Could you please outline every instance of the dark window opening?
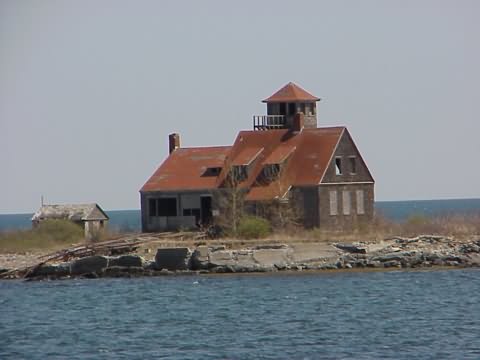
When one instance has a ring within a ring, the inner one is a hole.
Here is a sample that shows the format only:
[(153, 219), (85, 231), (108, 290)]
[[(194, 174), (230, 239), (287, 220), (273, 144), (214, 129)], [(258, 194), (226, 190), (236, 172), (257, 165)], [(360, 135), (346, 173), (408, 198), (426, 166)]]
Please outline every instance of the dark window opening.
[(263, 177), (267, 180), (271, 181), (276, 179), (279, 177), (280, 169), (280, 164), (267, 164), (269, 165), (265, 165), (263, 169)]
[(317, 104), (313, 103), (311, 105), (311, 115), (315, 115), (316, 105)]
[(234, 181), (237, 182), (241, 182), (247, 179), (248, 177), (248, 171), (247, 166), (242, 165), (240, 166), (233, 166), (231, 172), (232, 172), (231, 175)]
[(220, 167), (209, 167), (211, 168), (207, 168), (204, 173), (203, 176), (218, 176), (220, 173), (222, 168)]
[(202, 196), (201, 199), (201, 224), (205, 226), (211, 223), (213, 214), (212, 213), (212, 197), (208, 196)]
[(296, 104), (294, 103), (289, 103), (288, 106), (288, 111), (289, 115), (295, 115), (296, 113)]
[(149, 199), (149, 212), (150, 216), (157, 216), (157, 203), (156, 199)]
[(357, 172), (357, 164), (356, 159), (355, 157), (351, 157), (349, 158), (350, 162), (350, 166), (351, 174), (356, 174)]
[(169, 216), (177, 216), (177, 198), (158, 198), (156, 199), (149, 199), (149, 212), (150, 216), (160, 216), (164, 217)]
[(156, 200), (158, 201), (158, 216), (177, 216), (177, 199), (175, 198), (160, 198)]
[(271, 115), (275, 114), (273, 112), (273, 104), (271, 103), (267, 103), (267, 115)]
[(335, 171), (336, 175), (342, 175), (342, 159), (340, 157), (336, 157), (338, 158), (335, 158)]
[(281, 115), (285, 115), (283, 116), (287, 115), (286, 110), (286, 103), (280, 103), (279, 106), (280, 104), (280, 109), (279, 114)]

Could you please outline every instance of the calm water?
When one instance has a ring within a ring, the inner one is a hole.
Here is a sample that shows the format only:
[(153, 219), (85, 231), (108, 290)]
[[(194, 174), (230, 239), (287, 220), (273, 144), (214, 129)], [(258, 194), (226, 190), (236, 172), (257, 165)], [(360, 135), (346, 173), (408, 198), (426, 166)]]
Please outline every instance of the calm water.
[(0, 282), (0, 359), (142, 359), (159, 358), (184, 359), (480, 359), (480, 270), (442, 271), (365, 273), (342, 273), (295, 275), (231, 276), (82, 280), (43, 282)]
[[(397, 221), (403, 221), (412, 215), (423, 215), (428, 216), (458, 214), (480, 213), (480, 199), (452, 199), (450, 200), (426, 200), (404, 201), (381, 201), (375, 203), (376, 211), (388, 218)], [(110, 218), (109, 227), (124, 232), (139, 231), (141, 226), (140, 215), (140, 210), (116, 210), (114, 211), (106, 211)], [(5, 230), (25, 229), (31, 227), (31, 221), (32, 213), (26, 214), (0, 214), (0, 231)]]

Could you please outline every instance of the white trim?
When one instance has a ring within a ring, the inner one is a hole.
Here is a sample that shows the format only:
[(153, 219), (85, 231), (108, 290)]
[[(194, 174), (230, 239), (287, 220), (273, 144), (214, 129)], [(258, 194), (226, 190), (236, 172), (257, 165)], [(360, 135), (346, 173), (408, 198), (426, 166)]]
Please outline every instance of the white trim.
[(363, 182), (339, 182), (323, 183), (319, 184), (320, 186), (325, 185), (351, 185), (368, 184), (374, 184), (374, 182), (370, 181), (365, 181)]
[(250, 166), (257, 158), (262, 152), (263, 152), (264, 148), (263, 146), (250, 160), (247, 164), (244, 164), (244, 166)]

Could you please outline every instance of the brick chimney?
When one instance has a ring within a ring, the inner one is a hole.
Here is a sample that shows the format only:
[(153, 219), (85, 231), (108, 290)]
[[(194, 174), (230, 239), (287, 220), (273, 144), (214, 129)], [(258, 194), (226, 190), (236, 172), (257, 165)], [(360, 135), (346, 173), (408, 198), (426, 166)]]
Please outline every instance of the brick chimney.
[(292, 127), (292, 131), (297, 132), (301, 132), (304, 127), (305, 123), (304, 114), (301, 112), (297, 113), (296, 113), (294, 117)]
[(169, 135), (169, 152), (170, 154), (175, 150), (180, 147), (180, 135), (177, 133), (173, 133)]

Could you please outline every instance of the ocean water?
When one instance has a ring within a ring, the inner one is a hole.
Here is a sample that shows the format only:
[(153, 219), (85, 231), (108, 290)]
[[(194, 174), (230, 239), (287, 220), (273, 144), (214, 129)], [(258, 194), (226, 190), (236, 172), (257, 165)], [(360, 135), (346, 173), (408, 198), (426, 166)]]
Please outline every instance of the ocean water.
[(294, 359), (480, 359), (480, 301), (480, 269), (442, 271), (350, 272), (285, 275), (259, 275), (197, 276), (119, 279), (74, 280), (45, 282), (0, 281), (0, 359)]
[[(376, 211), (387, 218), (400, 222), (406, 220), (409, 216), (416, 215), (434, 216), (439, 215), (464, 214), (480, 214), (480, 199), (453, 199), (449, 200), (426, 200), (404, 201), (380, 201), (375, 203)], [(110, 218), (109, 227), (114, 230), (125, 232), (140, 231), (141, 225), (140, 210), (120, 210), (106, 211)], [(31, 219), (34, 213), (26, 214), (0, 214), (0, 231), (8, 230), (27, 229), (31, 227)]]

